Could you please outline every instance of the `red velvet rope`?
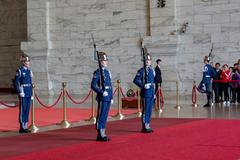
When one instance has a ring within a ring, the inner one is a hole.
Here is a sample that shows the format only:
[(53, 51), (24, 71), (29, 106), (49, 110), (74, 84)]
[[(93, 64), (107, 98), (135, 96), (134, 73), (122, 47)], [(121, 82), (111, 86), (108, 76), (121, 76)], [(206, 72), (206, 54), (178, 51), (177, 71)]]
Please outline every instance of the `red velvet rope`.
[(63, 92), (61, 92), (58, 98), (55, 102), (54, 104), (50, 105), (49, 106), (44, 104), (39, 98), (37, 95), (36, 93), (35, 96), (38, 102), (45, 108), (49, 109), (53, 107), (57, 104), (58, 104), (59, 101), (62, 96)]
[(155, 93), (155, 95), (159, 94), (160, 92), (159, 93), (160, 89), (160, 87)]
[(88, 99), (92, 92), (92, 90), (90, 90), (88, 94), (83, 100), (79, 101), (79, 102), (73, 99), (67, 91), (66, 90), (66, 94), (71, 101), (75, 104), (82, 104), (83, 103)]
[(121, 87), (120, 86), (120, 91), (122, 96), (125, 98), (125, 96), (123, 92)]
[(0, 104), (6, 107), (10, 108), (14, 108), (18, 106), (19, 105), (16, 105), (12, 106), (5, 103), (1, 101), (0, 100)]
[(196, 85), (194, 85), (192, 89), (192, 103), (195, 104), (196, 104), (197, 99), (196, 90)]
[(240, 80), (213, 80), (213, 82), (219, 82), (223, 83), (232, 82), (240, 82)]
[(118, 88), (118, 86), (114, 91), (112, 96), (114, 96), (115, 95)]
[(139, 91), (137, 89), (134, 96), (134, 97), (139, 95)]

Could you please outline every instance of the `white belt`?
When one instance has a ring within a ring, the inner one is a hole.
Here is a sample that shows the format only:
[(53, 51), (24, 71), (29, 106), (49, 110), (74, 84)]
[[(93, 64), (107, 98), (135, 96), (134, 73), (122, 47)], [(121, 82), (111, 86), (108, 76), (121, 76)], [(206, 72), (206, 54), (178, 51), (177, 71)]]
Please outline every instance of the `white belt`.
[(105, 89), (110, 89), (112, 87), (108, 86), (105, 86)]
[(210, 77), (210, 75), (206, 75), (205, 77)]
[(30, 87), (32, 85), (30, 84), (21, 84), (21, 86), (26, 87)]
[(151, 84), (151, 86), (154, 86), (156, 84), (154, 83), (145, 83), (147, 84)]

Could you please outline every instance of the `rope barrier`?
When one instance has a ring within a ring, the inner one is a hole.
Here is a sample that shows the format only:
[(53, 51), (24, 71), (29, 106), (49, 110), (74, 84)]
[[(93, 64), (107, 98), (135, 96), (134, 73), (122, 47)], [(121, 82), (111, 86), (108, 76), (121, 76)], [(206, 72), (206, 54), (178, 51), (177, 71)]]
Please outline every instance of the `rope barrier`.
[(85, 102), (86, 102), (86, 101), (90, 96), (92, 92), (92, 90), (90, 90), (88, 94), (84, 99), (79, 102), (78, 102), (71, 97), (70, 95), (66, 90), (66, 93), (69, 99), (75, 104), (81, 104)]
[(19, 105), (16, 105), (12, 106), (5, 103), (1, 101), (0, 100), (0, 104), (6, 107), (10, 108), (14, 108), (18, 106)]
[(138, 96), (139, 95), (139, 91), (137, 89), (134, 93), (134, 97)]
[(120, 91), (122, 96), (123, 96), (124, 99), (125, 97), (125, 96), (121, 87), (120, 86)]
[(36, 93), (35, 96), (37, 100), (43, 107), (48, 109), (53, 108), (57, 103), (58, 105), (58, 103), (60, 100), (62, 96), (63, 92), (61, 92), (59, 96), (55, 102), (53, 103), (55, 104), (49, 105), (49, 106), (44, 104), (39, 98), (37, 95)]
[(118, 88), (117, 86), (112, 95), (113, 97), (116, 93), (118, 89)]
[(240, 80), (214, 80), (211, 82), (219, 82), (223, 83), (234, 82), (240, 82)]
[(155, 93), (155, 95), (159, 94), (160, 89), (158, 89)]
[(197, 100), (196, 87), (196, 85), (194, 85), (192, 91), (192, 101), (193, 105), (195, 105)]

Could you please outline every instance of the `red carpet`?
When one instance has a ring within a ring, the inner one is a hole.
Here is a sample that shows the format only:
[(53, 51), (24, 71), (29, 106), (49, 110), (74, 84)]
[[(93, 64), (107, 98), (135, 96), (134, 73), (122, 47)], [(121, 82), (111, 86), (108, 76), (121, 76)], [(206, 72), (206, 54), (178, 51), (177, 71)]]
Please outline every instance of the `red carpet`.
[(240, 136), (239, 120), (211, 120), (175, 119), (152, 119), (152, 126), (155, 130), (155, 132), (151, 134), (145, 134), (139, 133), (140, 127), (140, 119), (131, 119), (122, 121), (110, 122), (108, 125), (108, 132), (112, 140), (108, 143), (95, 142), (95, 132), (93, 126), (86, 126), (48, 132), (1, 139), (0, 144), (0, 159), (17, 160), (62, 160), (66, 159), (77, 160), (81, 159), (88, 160), (104, 160), (115, 159), (120, 160), (124, 159), (144, 160), (148, 159), (179, 160), (201, 160), (205, 159), (212, 160), (236, 160), (240, 158)]
[[(39, 126), (44, 126), (54, 124), (56, 124), (62, 121), (63, 117), (62, 109), (60, 108), (47, 109), (43, 108), (36, 108), (35, 115), (36, 125)], [(18, 108), (10, 108), (6, 109), (0, 109), (0, 131), (12, 131), (17, 130), (19, 129), (18, 116), (18, 112), (19, 112)], [(67, 108), (67, 118), (69, 122), (71, 122), (89, 119), (91, 115), (91, 109)], [(123, 108), (122, 113), (127, 115), (128, 114), (136, 113), (138, 111), (135, 109), (124, 109)], [(111, 109), (109, 115), (112, 116), (116, 114), (117, 113), (117, 109)]]

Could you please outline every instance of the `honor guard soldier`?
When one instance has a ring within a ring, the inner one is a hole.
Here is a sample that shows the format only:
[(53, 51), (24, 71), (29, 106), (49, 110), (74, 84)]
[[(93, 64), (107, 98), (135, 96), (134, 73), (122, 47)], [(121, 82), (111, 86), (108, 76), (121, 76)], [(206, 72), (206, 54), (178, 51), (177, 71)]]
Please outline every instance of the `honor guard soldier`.
[[(154, 87), (155, 83), (154, 82), (155, 72), (152, 68), (151, 66), (152, 60), (150, 55), (148, 54), (146, 54), (146, 59), (145, 57), (146, 62), (146, 66), (140, 69), (139, 69), (133, 81), (141, 90), (140, 95), (143, 101), (142, 120), (142, 128), (141, 132), (144, 133), (150, 133), (154, 131), (150, 128), (150, 122), (152, 110), (152, 108), (154, 101)], [(144, 80), (145, 78), (145, 82)]]
[(207, 103), (203, 106), (206, 107), (210, 107), (212, 103), (212, 79), (215, 75), (215, 72), (213, 68), (209, 63), (210, 60), (208, 56), (205, 56), (204, 59), (204, 63), (205, 65), (203, 70), (203, 74), (202, 83), (204, 87), (205, 85), (205, 92), (207, 95)]
[(31, 70), (29, 69), (30, 65), (30, 59), (28, 55), (24, 54), (23, 54), (20, 60), (21, 60), (22, 65), (17, 69), (15, 77), (15, 87), (19, 97), (19, 120), (20, 126), (19, 133), (27, 133), (31, 131), (29, 130), (28, 129), (28, 125), (29, 113), (31, 104), (32, 90), (32, 80), (33, 74)]
[(97, 94), (96, 99), (98, 103), (98, 110), (97, 114), (96, 127), (98, 134), (96, 140), (97, 141), (109, 141), (110, 139), (106, 136), (105, 132), (106, 128), (106, 124), (110, 107), (110, 106), (113, 102), (112, 88), (111, 79), (111, 74), (109, 70), (107, 68), (108, 63), (108, 59), (106, 53), (104, 52), (98, 52), (99, 63), (100, 63), (99, 67), (98, 69), (94, 71), (92, 80), (91, 85), (92, 90), (96, 92)]

